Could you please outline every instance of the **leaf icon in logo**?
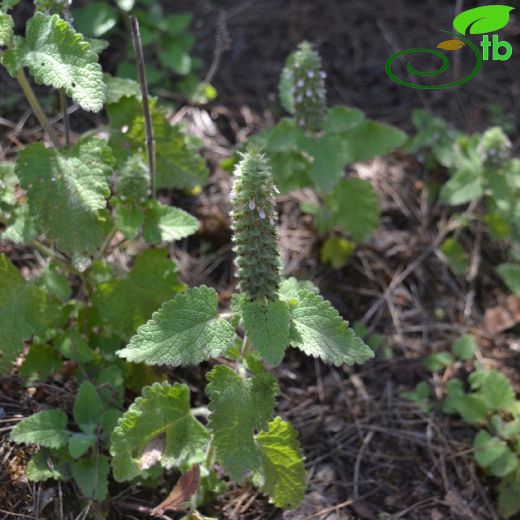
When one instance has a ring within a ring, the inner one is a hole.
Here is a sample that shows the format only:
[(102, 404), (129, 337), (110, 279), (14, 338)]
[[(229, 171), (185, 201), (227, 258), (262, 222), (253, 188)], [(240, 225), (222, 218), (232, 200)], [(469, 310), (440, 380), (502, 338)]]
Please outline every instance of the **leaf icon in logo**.
[(438, 43), (436, 47), (444, 50), (453, 51), (461, 49), (465, 44), (460, 40), (456, 39), (452, 39), (450, 40), (445, 40), (439, 43)]
[(454, 19), (453, 26), (458, 33), (462, 34), (483, 34), (498, 31), (507, 25), (509, 21), (509, 13), (515, 8), (507, 5), (490, 5), (488, 6), (483, 6), (467, 10), (462, 12)]

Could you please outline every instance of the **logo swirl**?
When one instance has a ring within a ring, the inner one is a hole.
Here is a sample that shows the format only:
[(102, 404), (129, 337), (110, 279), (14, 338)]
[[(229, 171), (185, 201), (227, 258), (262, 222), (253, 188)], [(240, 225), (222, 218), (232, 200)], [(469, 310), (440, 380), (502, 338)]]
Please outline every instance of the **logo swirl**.
[(401, 56), (407, 54), (428, 53), (441, 60), (441, 65), (436, 69), (432, 71), (420, 71), (415, 68), (410, 59), (406, 65), (406, 69), (408, 73), (418, 76), (436, 76), (441, 74), (449, 68), (450, 62), (447, 56), (439, 50), (424, 48), (413, 48), (400, 51), (390, 56), (385, 63), (385, 71), (389, 78), (396, 83), (402, 86), (418, 89), (444, 89), (462, 85), (472, 80), (480, 71), (482, 66), (483, 60), (480, 50), (473, 42), (459, 34), (446, 31), (441, 31), (454, 35), (461, 40), (473, 51), (475, 58), (475, 64), (469, 74), (462, 78), (452, 82), (439, 85), (423, 85), (404, 80), (398, 77), (392, 70), (393, 63)]

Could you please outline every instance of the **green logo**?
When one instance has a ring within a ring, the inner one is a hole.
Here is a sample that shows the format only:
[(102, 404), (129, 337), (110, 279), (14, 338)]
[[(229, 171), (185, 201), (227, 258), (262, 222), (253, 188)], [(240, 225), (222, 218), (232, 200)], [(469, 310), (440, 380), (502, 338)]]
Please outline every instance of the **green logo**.
[[(453, 39), (445, 40), (436, 45), (437, 49), (415, 48), (399, 51), (388, 58), (385, 65), (385, 72), (391, 80), (400, 85), (411, 88), (420, 89), (443, 89), (458, 86), (468, 82), (480, 72), (483, 62), (491, 59), (495, 61), (506, 61), (512, 57), (512, 47), (509, 42), (500, 40), (495, 33), (490, 40), (488, 33), (497, 31), (508, 25), (510, 13), (514, 8), (506, 5), (490, 5), (470, 9), (459, 14), (453, 21), (453, 27), (458, 32), (441, 31), (456, 37)], [(444, 51), (452, 52), (463, 48), (468, 47), (472, 52), (475, 63), (470, 72), (464, 77), (458, 80), (439, 85), (422, 85), (401, 79), (395, 74), (392, 67), (395, 61), (405, 54), (431, 54), (440, 60), (440, 66), (433, 71), (420, 71), (415, 68), (411, 60), (406, 63), (406, 71), (410, 74), (417, 76), (436, 76), (443, 73), (449, 68), (450, 62)], [(480, 44), (482, 50), (469, 39), (466, 35), (484, 35)]]

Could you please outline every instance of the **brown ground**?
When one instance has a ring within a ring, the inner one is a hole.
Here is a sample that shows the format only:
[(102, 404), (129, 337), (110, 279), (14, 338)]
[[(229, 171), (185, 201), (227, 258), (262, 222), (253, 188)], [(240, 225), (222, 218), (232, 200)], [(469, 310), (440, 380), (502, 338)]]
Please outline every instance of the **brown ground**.
[[(297, 427), (306, 457), (309, 485), (304, 503), (297, 512), (283, 513), (270, 506), (252, 487), (233, 488), (208, 509), (208, 514), (231, 519), (480, 519), (495, 519), (493, 484), (474, 468), (470, 448), (474, 431), (456, 418), (444, 416), (439, 408), (427, 415), (399, 396), (426, 376), (420, 361), (428, 353), (447, 349), (461, 333), (470, 332), (478, 338), (480, 361), (501, 368), (520, 385), (519, 338), (511, 331), (491, 335), (484, 326), (484, 310), (502, 304), (507, 293), (492, 268), (503, 258), (503, 252), (489, 241), (477, 224), (460, 236), (472, 259), (472, 267), (465, 277), (455, 276), (434, 253), (450, 226), (447, 208), (429, 203), (424, 188), (427, 175), (443, 176), (442, 172), (426, 172), (416, 159), (397, 155), (352, 167), (351, 173), (371, 179), (377, 189), (381, 210), (381, 228), (369, 242), (360, 246), (347, 267), (335, 272), (318, 261), (320, 238), (314, 233), (310, 219), (299, 212), (298, 202), (316, 196), (306, 190), (281, 198), (281, 247), (287, 274), (312, 279), (348, 320), (362, 319), (371, 330), (384, 336), (385, 350), (375, 360), (360, 368), (331, 368), (291, 351), (276, 372), (282, 389), (278, 410)], [(424, 93), (397, 87), (384, 76), (384, 60), (397, 49), (436, 44), (437, 28), (449, 29), (456, 2), (399, 0), (247, 1), (182, 1), (175, 3), (175, 10), (185, 8), (195, 12), (198, 43), (195, 50), (208, 67), (212, 60), (218, 14), (223, 9), (230, 44), (213, 79), (220, 97), (211, 107), (183, 107), (177, 115), (205, 140), (205, 154), (212, 167), (213, 177), (200, 198), (185, 199), (174, 193), (173, 200), (198, 216), (204, 225), (201, 236), (171, 247), (187, 284), (207, 283), (228, 295), (232, 285), (227, 200), (230, 179), (217, 166), (235, 144), (275, 120), (280, 114), (276, 99), (277, 78), (286, 55), (303, 37), (314, 41), (321, 50), (328, 77), (330, 103), (343, 103), (363, 109), (369, 116), (410, 129), (410, 110), (425, 106), (467, 131), (485, 128), (493, 121), (490, 106), (501, 105), (507, 119), (517, 126), (520, 60), (515, 59), (520, 33), (518, 18), (509, 26), (507, 39), (516, 45), (512, 60), (503, 64), (489, 63), (474, 81), (459, 89)], [(29, 393), (14, 376), (0, 382), (0, 518), (81, 518), (81, 508), (70, 486), (52, 482), (40, 485), (27, 482), (22, 473), (29, 453), (7, 441), (9, 426), (44, 405), (71, 406), (75, 382), (60, 378)], [(111, 485), (110, 519), (145, 518), (134, 509), (157, 504), (168, 491), (166, 486), (153, 491)], [(21, 105), (3, 117), (20, 126), (0, 135), (0, 151), (9, 156), (22, 144), (39, 136), (38, 129)], [(21, 264), (31, 265), (32, 252), (0, 243), (0, 247)], [(76, 112), (71, 119), (76, 131), (97, 121)], [(175, 376), (195, 385), (201, 381), (202, 371), (198, 369)], [(210, 243), (210, 254), (199, 255), (201, 239)], [(436, 377), (428, 379), (437, 393), (441, 381)], [(109, 67), (118, 56), (105, 58)], [(467, 366), (455, 366), (463, 376)], [(475, 3), (464, 2), (464, 9)]]

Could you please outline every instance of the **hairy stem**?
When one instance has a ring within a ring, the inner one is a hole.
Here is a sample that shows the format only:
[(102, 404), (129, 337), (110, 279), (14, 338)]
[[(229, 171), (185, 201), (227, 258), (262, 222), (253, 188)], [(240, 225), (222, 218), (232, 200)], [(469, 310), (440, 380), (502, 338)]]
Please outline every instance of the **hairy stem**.
[(153, 128), (149, 104), (149, 99), (148, 88), (145, 71), (145, 67), (138, 21), (135, 16), (129, 16), (132, 37), (135, 54), (140, 85), (142, 95), (143, 109), (145, 124), (147, 152), (150, 177), (150, 198), (155, 198), (156, 171), (155, 154), (155, 145)]
[(33, 111), (55, 147), (60, 148), (60, 143), (55, 132), (51, 125), (38, 100), (24, 72), (23, 68), (20, 68), (17, 73), (17, 79)]

